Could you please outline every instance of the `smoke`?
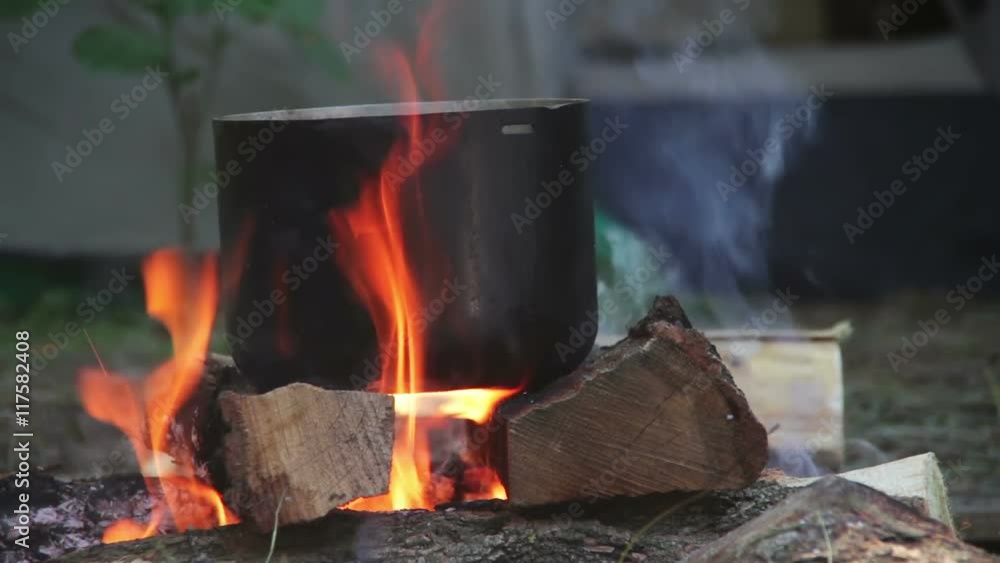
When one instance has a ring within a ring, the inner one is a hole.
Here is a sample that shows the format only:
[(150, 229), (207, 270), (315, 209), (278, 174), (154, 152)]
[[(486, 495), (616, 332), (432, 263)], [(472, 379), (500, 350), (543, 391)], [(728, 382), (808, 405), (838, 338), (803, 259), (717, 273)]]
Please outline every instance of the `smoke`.
[[(589, 53), (613, 53), (620, 59), (609, 64), (598, 61), (586, 94), (594, 97), (605, 114), (618, 116), (634, 125), (624, 146), (615, 145), (596, 165), (595, 182), (600, 208), (640, 237), (631, 246), (666, 245), (672, 258), (660, 275), (657, 289), (679, 294), (693, 322), (700, 328), (720, 326), (737, 329), (750, 339), (764, 330), (790, 326), (799, 288), (772, 288), (768, 270), (768, 250), (774, 200), (779, 186), (802, 148), (815, 138), (824, 103), (835, 94), (821, 84), (807, 84), (779, 62), (779, 58), (762, 46), (761, 36), (778, 32), (777, 2), (762, 0), (647, 0), (633, 7), (632, 3), (592, 0), (598, 22), (606, 22), (602, 40)], [(813, 461), (814, 447), (787, 443), (770, 451), (770, 463), (791, 475), (814, 476), (827, 472)], [(637, 255), (632, 248), (613, 249), (615, 271), (629, 272), (636, 264), (619, 264), (623, 259)], [(739, 343), (726, 350), (736, 356), (747, 354), (749, 343)], [(617, 319), (602, 324), (603, 331), (621, 333)]]
[[(757, 35), (774, 27), (773, 4), (764, 0), (716, 0), (709, 2), (644, 2), (640, 8), (629, 10), (630, 3), (603, 3), (596, 10), (606, 10), (609, 37), (640, 37), (644, 46), (633, 48), (630, 69), (616, 78), (631, 80), (630, 101), (617, 103), (613, 92), (597, 92), (594, 98), (603, 99), (606, 112), (633, 123), (629, 146), (610, 152), (597, 166), (598, 201), (606, 211), (649, 242), (665, 242), (674, 254), (675, 293), (709, 295), (702, 308), (694, 307), (691, 314), (699, 325), (741, 326), (756, 310), (747, 295), (768, 288), (767, 245), (776, 187), (801, 146), (813, 138), (823, 99), (801, 85), (762, 47)], [(660, 28), (669, 30), (669, 38), (651, 37), (648, 31), (658, 17), (654, 7), (659, 6)], [(635, 104), (636, 95), (657, 102)]]

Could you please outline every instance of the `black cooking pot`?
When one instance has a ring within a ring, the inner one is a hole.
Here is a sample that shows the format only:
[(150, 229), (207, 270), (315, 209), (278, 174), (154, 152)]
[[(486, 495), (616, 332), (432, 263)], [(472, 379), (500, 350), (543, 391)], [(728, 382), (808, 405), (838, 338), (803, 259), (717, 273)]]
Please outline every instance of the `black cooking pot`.
[(341, 269), (353, 267), (330, 227), (330, 211), (356, 205), (363, 181), (377, 175), (393, 145), (408, 137), (400, 115), (417, 115), (423, 127), (419, 168), (398, 187), (405, 215), (403, 227), (407, 258), (425, 304), (417, 324), (425, 333), (428, 390), (525, 385), (533, 389), (575, 368), (589, 352), (595, 336), (588, 326), (596, 310), (593, 208), (586, 175), (570, 159), (587, 141), (584, 100), (497, 100), (481, 102), (438, 102), (321, 108), (225, 116), (214, 121), (222, 252), (221, 266), (227, 337), (237, 366), (262, 390), (301, 380), (341, 389), (372, 388), (383, 362), (392, 360), (395, 350), (378, 344), (372, 320)]

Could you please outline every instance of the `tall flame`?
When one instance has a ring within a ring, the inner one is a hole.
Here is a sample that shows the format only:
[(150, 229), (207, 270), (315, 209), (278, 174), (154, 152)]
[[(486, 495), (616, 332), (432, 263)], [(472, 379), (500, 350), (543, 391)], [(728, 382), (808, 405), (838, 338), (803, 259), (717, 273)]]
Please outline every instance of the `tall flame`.
[(178, 531), (207, 528), (236, 522), (237, 518), (226, 508), (219, 493), (198, 478), (192, 453), (186, 445), (171, 437), (170, 430), (178, 411), (197, 386), (203, 367), (216, 311), (218, 296), (216, 258), (208, 255), (197, 264), (177, 250), (169, 249), (153, 253), (142, 263), (148, 315), (161, 321), (170, 333), (174, 356), (141, 381), (89, 368), (82, 370), (77, 382), (84, 408), (94, 418), (116, 426), (129, 437), (152, 497), (157, 500), (148, 523), (144, 524), (127, 519), (116, 522), (105, 531), (103, 539), (106, 543), (142, 538), (154, 535), (168, 510)]
[[(397, 435), (394, 447), (389, 491), (386, 495), (356, 500), (345, 507), (357, 510), (381, 510), (434, 507), (434, 496), (429, 492), (433, 480), (429, 432), (455, 418), (484, 422), (498, 403), (517, 391), (504, 389), (467, 389), (452, 391), (425, 392), (424, 327), (416, 322), (424, 303), (405, 248), (402, 188), (419, 189), (416, 172), (426, 162), (422, 152), (416, 159), (410, 156), (419, 152), (425, 129), (432, 132), (437, 126), (432, 116), (420, 116), (417, 105), (418, 95), (417, 83), (407, 58), (397, 49), (379, 52), (383, 72), (400, 80), (406, 115), (401, 119), (408, 135), (393, 145), (378, 174), (364, 183), (356, 206), (330, 212), (331, 226), (343, 246), (338, 263), (372, 317), (379, 340), (394, 352), (382, 371), (378, 391), (395, 394), (397, 415)], [(502, 485), (493, 470), (487, 470), (476, 498), (507, 498)], [(427, 51), (423, 39), (418, 53), (423, 63), (426, 59)], [(413, 169), (403, 174), (403, 164)]]

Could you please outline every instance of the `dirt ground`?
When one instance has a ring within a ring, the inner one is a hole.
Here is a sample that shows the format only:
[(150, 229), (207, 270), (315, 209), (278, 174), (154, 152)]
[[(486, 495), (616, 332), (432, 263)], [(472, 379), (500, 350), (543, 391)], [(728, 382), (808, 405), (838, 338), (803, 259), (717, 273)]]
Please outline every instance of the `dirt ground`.
[[(952, 509), (959, 532), (973, 540), (1000, 542), (1000, 300), (981, 297), (968, 301), (961, 310), (947, 300), (948, 290), (897, 295), (891, 298), (872, 302), (803, 304), (795, 309), (796, 320), (804, 326), (828, 326), (841, 319), (851, 319), (855, 332), (843, 345), (845, 388), (845, 418), (848, 464), (854, 467), (930, 451), (939, 456), (952, 499)], [(949, 319), (923, 344), (921, 321), (932, 333), (931, 321), (943, 309)], [(904, 355), (904, 337), (915, 345), (905, 350), (911, 357)]]

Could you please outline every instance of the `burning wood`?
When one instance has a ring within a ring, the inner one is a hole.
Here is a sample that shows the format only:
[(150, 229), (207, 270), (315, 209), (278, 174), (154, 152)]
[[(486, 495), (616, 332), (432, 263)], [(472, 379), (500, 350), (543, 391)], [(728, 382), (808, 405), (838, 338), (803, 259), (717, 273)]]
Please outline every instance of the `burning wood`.
[[(708, 341), (689, 324), (677, 301), (662, 297), (627, 338), (546, 390), (511, 397), (494, 417), (494, 407), (510, 391), (471, 389), (442, 392), (384, 394), (322, 390), (299, 383), (257, 396), (228, 392), (248, 386), (229, 361), (212, 361), (205, 385), (216, 385), (218, 397), (202, 395), (202, 413), (221, 409), (225, 436), (224, 473), (217, 482), (241, 513), (262, 529), (271, 530), (279, 498), (285, 498), (277, 520), (279, 525), (316, 519), (338, 506), (356, 510), (389, 510), (401, 508), (432, 508), (438, 503), (509, 497), (516, 505), (539, 505), (578, 499), (743, 487), (756, 480), (767, 459), (766, 435)], [(389, 453), (381, 448), (392, 442), (391, 405), (394, 397), (396, 430), (389, 477)], [(196, 431), (209, 446), (220, 443), (204, 425)], [(393, 491), (393, 479), (407, 484)], [(388, 477), (389, 493), (379, 495)], [(423, 447), (417, 456), (411, 444)], [(219, 453), (207, 450), (206, 459)]]
[[(452, 419), (482, 420), (488, 416), (499, 401), (514, 393), (514, 389), (469, 389), (428, 393), (425, 333), (419, 325), (423, 299), (404, 239), (404, 200), (399, 193), (403, 179), (417, 173), (425, 160), (409, 162), (409, 157), (425, 138), (424, 132), (440, 128), (440, 116), (431, 115), (426, 123), (417, 108), (417, 82), (409, 62), (401, 50), (392, 50), (385, 56), (384, 67), (400, 80), (403, 99), (412, 106), (410, 114), (401, 119), (407, 135), (392, 146), (377, 175), (363, 183), (358, 201), (354, 207), (331, 210), (329, 218), (334, 234), (344, 247), (338, 257), (341, 268), (371, 317), (380, 343), (386, 343), (393, 352), (393, 361), (386, 363), (377, 386), (380, 392), (394, 394), (403, 414), (393, 450), (388, 494), (362, 499), (347, 505), (354, 510), (382, 510), (433, 507), (436, 496), (429, 438), (431, 432), (448, 426)], [(503, 493), (495, 474), (490, 473), (487, 490)], [(437, 248), (425, 250), (424, 256), (436, 256)]]
[(333, 509), (358, 497), (380, 495), (388, 491), (394, 428), (393, 398), (389, 395), (361, 392), (324, 390), (299, 382), (261, 395), (249, 396), (227, 391), (220, 394), (219, 403), (223, 420), (230, 429), (225, 438), (225, 466), (230, 488), (225, 497), (236, 499), (235, 509), (261, 531), (271, 530), (273, 526), (313, 520), (324, 516)]
[(272, 530), (279, 500), (283, 504), (277, 518), (278, 526), (320, 518), (334, 508), (343, 506), (355, 510), (392, 510), (393, 498), (389, 492), (390, 464), (395, 471), (401, 436), (412, 416), (421, 440), (428, 445), (426, 464), (418, 469), (420, 475), (412, 488), (414, 496), (428, 508), (447, 502), (505, 498), (505, 492), (495, 472), (470, 453), (467, 440), (470, 425), (476, 428), (492, 414), (496, 390), (467, 390), (396, 395), (322, 389), (298, 382), (260, 395), (253, 394), (250, 385), (229, 358), (213, 355), (207, 362), (203, 386), (183, 411), (198, 414), (190, 418), (190, 433), (199, 437), (199, 459), (212, 470), (215, 482), (235, 508), (261, 530)]
[(711, 344), (691, 326), (675, 298), (657, 298), (649, 315), (633, 328), (629, 336), (580, 369), (539, 394), (510, 401), (500, 409), (505, 432), (500, 468), (512, 504), (533, 505), (565, 501), (584, 497), (595, 498), (675, 491), (695, 491), (742, 487), (757, 479), (767, 460), (767, 436)]
[(151, 495), (157, 502), (147, 523), (126, 519), (115, 522), (104, 533), (104, 542), (124, 541), (153, 535), (166, 520), (172, 520), (171, 526), (181, 531), (207, 528), (239, 521), (224, 505), (218, 492), (207, 483), (206, 475), (197, 466), (192, 446), (187, 437), (173, 432), (176, 415), (199, 385), (217, 305), (217, 282), (215, 256), (207, 256), (198, 264), (178, 251), (166, 250), (151, 255), (143, 264), (148, 313), (166, 326), (172, 338), (174, 357), (140, 381), (94, 369), (83, 370), (77, 382), (85, 410), (96, 419), (115, 425), (130, 438)]

